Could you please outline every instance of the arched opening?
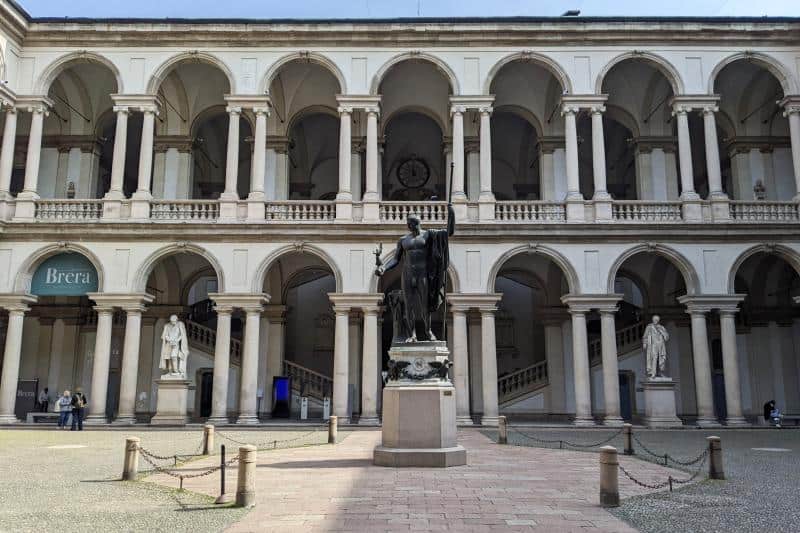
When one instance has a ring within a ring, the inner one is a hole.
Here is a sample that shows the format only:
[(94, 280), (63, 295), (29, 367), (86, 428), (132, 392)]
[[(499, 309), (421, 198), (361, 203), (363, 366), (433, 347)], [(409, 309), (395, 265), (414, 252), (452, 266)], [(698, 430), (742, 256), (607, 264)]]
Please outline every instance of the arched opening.
[[(796, 193), (793, 177), (788, 119), (783, 117), (782, 110), (778, 103), (784, 95), (781, 83), (773, 74), (759, 63), (738, 59), (722, 68), (714, 81), (714, 92), (721, 97), (717, 116), (718, 134), (722, 148), (720, 153), (723, 170), (723, 183), (732, 199), (749, 201), (757, 200), (790, 201)], [(722, 124), (728, 128), (721, 129)]]
[[(279, 199), (318, 200), (333, 200), (338, 190), (339, 120), (336, 111), (338, 104), (336, 97), (342, 90), (338, 79), (327, 67), (315, 62), (297, 58), (281, 66), (274, 74), (269, 83), (269, 93), (272, 105), (272, 113), (268, 120), (268, 159), (276, 162), (275, 183), (268, 183), (266, 187), (267, 196)], [(353, 135), (359, 135), (360, 114), (354, 112)], [(360, 174), (353, 178), (360, 183)]]
[(394, 200), (425, 201), (435, 196), (441, 199), (446, 198), (446, 167), (451, 147), (449, 143), (445, 146), (444, 135), (450, 131), (445, 125), (449, 123), (449, 97), (453, 93), (448, 78), (430, 61), (423, 59), (407, 59), (393, 65), (382, 78), (378, 92), (382, 95), (381, 111), (385, 121), (383, 130), (384, 138), (384, 153), (379, 171), (383, 198)]
[[(226, 102), (223, 96), (231, 92), (228, 76), (219, 66), (202, 60), (185, 59), (170, 66), (168, 71), (162, 74), (155, 90), (159, 104), (160, 112), (156, 119), (155, 131), (156, 135), (152, 184), (152, 193), (155, 198), (172, 199), (202, 199), (217, 198), (224, 187), (227, 147), (228, 118), (224, 108)], [(251, 129), (246, 120), (240, 119), (240, 159), (237, 186), (240, 195), (249, 191), (250, 164), (249, 159), (250, 149), (243, 145)]]
[[(743, 414), (757, 423), (765, 423), (762, 415), (764, 403), (774, 399), (777, 406), (785, 414), (800, 414), (800, 393), (797, 386), (800, 381), (800, 356), (796, 342), (800, 313), (794, 299), (800, 295), (800, 278), (794, 268), (785, 258), (773, 253), (757, 252), (744, 260), (735, 272), (734, 285), (735, 294), (746, 294), (736, 318), (736, 327)], [(722, 361), (713, 361), (715, 373), (722, 369)]]
[[(211, 413), (217, 315), (209, 294), (219, 291), (219, 280), (213, 265), (199, 254), (191, 251), (184, 253), (173, 253), (158, 259), (147, 276), (146, 292), (154, 296), (154, 301), (147, 306), (143, 315), (139, 367), (139, 384), (137, 388), (137, 415), (143, 418), (156, 412), (157, 382), (163, 372), (159, 368), (161, 352), (161, 334), (171, 315), (175, 314), (186, 326), (190, 352), (186, 369), (186, 379), (190, 381), (188, 404), (189, 417), (196, 420), (207, 418)], [(231, 351), (227, 405), (234, 410), (238, 404), (239, 376), (241, 361), (242, 319), (234, 313), (231, 326)]]
[[(610, 68), (602, 79), (601, 92), (608, 95), (603, 121), (605, 142), (608, 189), (614, 199), (633, 199), (663, 201), (674, 200), (680, 195), (674, 131), (670, 100), (674, 95), (673, 87), (677, 82), (668, 78), (663, 67), (652, 60), (644, 58), (628, 58), (620, 61)], [(583, 141), (580, 146), (581, 160), (581, 187), (587, 189), (592, 186), (584, 177), (594, 175), (591, 166), (591, 125), (588, 117), (579, 121), (579, 136)], [(695, 166), (694, 170), (696, 181), (703, 166)], [(700, 136), (692, 139), (702, 139), (702, 122)], [(703, 144), (699, 141), (693, 144)]]
[[(300, 409), (299, 401), (301, 394), (309, 398), (309, 417), (316, 418), (322, 417), (323, 402), (333, 394), (333, 359), (335, 330), (334, 325), (335, 320), (328, 294), (337, 291), (336, 278), (328, 263), (317, 255), (306, 252), (287, 252), (276, 259), (266, 271), (263, 288), (264, 292), (271, 295), (270, 306), (263, 329), (268, 328), (265, 370), (259, 373), (259, 387), (264, 386), (266, 391), (271, 391), (273, 376), (290, 376), (293, 393), (290, 413), (292, 417), (299, 417)], [(360, 351), (356, 344), (350, 346), (350, 395), (358, 394)], [(352, 319), (349, 328), (358, 330), (359, 324)], [(359, 402), (354, 402), (350, 405), (357, 406)]]
[[(492, 129), (492, 186), (498, 200), (516, 200), (537, 199), (553, 201), (562, 201), (566, 194), (564, 127), (558, 107), (565, 89), (548, 67), (534, 60), (518, 59), (504, 64), (492, 79), (489, 92), (495, 95), (494, 112), (491, 119)], [(479, 176), (469, 176), (471, 191), (476, 189)]]
[[(639, 252), (625, 259), (616, 270), (613, 284), (615, 293), (622, 294), (615, 317), (619, 375), (620, 408), (622, 419), (638, 421), (644, 414), (645, 401), (641, 386), (642, 381), (647, 380), (645, 355), (642, 346), (642, 336), (647, 325), (658, 315), (669, 336), (667, 343), (667, 358), (665, 374), (676, 381), (676, 404), (678, 417), (696, 417), (696, 404), (690, 323), (687, 319), (686, 308), (677, 299), (687, 294), (687, 283), (678, 267), (667, 257), (658, 253)], [(599, 324), (589, 330), (593, 401), (603, 406), (602, 354)]]
[(498, 401), (501, 412), (540, 419), (565, 420), (570, 412), (574, 412), (574, 404), (571, 356), (565, 345), (571, 321), (559, 298), (570, 292), (568, 281), (562, 270), (552, 259), (540, 254), (518, 253), (501, 264), (494, 282), (494, 292), (502, 294), (495, 317), (498, 388)]

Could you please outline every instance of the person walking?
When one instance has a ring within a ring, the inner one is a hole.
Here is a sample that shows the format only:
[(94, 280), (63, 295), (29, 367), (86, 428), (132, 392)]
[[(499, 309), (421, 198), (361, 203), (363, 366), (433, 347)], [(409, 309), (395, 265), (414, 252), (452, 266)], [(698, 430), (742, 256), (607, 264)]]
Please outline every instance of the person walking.
[(72, 414), (72, 419), (71, 430), (75, 431), (77, 426), (78, 431), (83, 431), (83, 421), (87, 399), (79, 386), (73, 395), (71, 400)]
[(70, 390), (65, 390), (62, 396), (58, 399), (57, 403), (59, 414), (58, 427), (65, 430), (72, 410), (72, 400)]
[(38, 407), (40, 412), (45, 413), (48, 411), (49, 397), (49, 390), (46, 386), (39, 394), (38, 399)]

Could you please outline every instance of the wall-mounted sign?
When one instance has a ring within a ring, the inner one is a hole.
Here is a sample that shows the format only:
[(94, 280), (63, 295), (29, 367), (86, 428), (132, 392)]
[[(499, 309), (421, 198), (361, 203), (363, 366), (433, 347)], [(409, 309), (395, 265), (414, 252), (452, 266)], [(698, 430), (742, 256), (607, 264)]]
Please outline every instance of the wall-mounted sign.
[(98, 288), (98, 278), (96, 270), (90, 261), (83, 255), (76, 253), (62, 253), (49, 258), (40, 265), (33, 276), (31, 284), (31, 294), (45, 296), (80, 296), (90, 292), (96, 292)]

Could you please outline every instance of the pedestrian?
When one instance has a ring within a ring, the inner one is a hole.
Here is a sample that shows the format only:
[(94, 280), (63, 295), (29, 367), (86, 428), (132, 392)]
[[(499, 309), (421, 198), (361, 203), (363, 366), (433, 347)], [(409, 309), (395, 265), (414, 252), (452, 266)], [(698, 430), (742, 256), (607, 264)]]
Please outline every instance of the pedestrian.
[(774, 404), (770, 414), (770, 418), (772, 422), (777, 428), (781, 428), (781, 424), (783, 416), (779, 408)]
[(45, 413), (48, 411), (49, 397), (49, 391), (46, 386), (39, 394), (38, 399), (38, 405), (39, 411)]
[(58, 427), (65, 430), (72, 410), (72, 400), (70, 390), (65, 390), (62, 396), (58, 399), (57, 404), (58, 410), (59, 412)]
[(774, 408), (775, 410), (776, 404), (774, 400), (770, 400), (764, 404), (763, 409), (763, 414), (764, 420), (768, 425), (771, 420), (771, 413)]
[(83, 431), (83, 422), (86, 403), (87, 405), (87, 399), (79, 386), (73, 395), (71, 400), (72, 414), (72, 419), (71, 430), (75, 431), (77, 426), (78, 431)]

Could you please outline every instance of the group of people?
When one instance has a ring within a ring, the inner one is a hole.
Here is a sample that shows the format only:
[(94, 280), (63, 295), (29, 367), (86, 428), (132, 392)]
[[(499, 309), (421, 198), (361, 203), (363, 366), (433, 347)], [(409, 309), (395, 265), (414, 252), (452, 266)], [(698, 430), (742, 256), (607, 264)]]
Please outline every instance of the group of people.
[(77, 430), (82, 431), (86, 405), (87, 405), (87, 399), (79, 386), (73, 393), (66, 389), (56, 403), (59, 414), (58, 427), (65, 430), (71, 415), (71, 431)]

